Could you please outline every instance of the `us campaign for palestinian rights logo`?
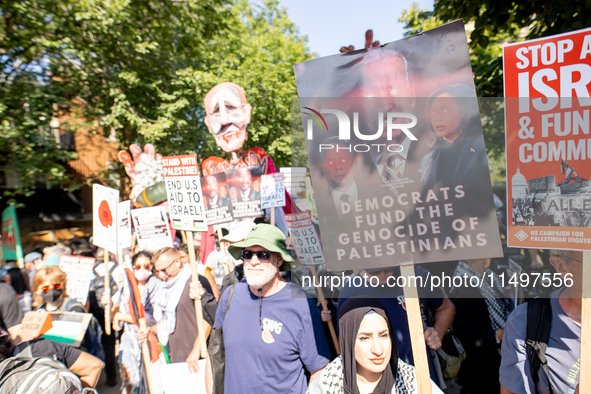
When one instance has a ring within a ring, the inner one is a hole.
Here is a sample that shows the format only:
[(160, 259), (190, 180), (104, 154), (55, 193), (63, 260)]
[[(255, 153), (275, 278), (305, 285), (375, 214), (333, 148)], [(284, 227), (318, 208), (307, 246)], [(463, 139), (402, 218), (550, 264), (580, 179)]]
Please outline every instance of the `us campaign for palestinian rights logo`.
[(524, 241), (529, 236), (525, 231), (521, 230), (515, 234), (515, 238), (516, 236), (520, 241)]

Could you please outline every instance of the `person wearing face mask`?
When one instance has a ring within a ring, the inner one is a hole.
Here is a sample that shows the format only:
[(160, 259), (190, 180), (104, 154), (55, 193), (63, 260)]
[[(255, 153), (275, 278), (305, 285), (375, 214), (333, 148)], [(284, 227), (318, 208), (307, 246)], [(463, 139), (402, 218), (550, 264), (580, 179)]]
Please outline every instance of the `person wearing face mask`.
[(86, 313), (84, 306), (79, 302), (67, 296), (67, 287), (66, 289), (67, 279), (66, 275), (62, 270), (55, 266), (48, 266), (40, 269), (35, 275), (33, 279), (33, 286), (32, 291), (34, 299), (33, 302), (33, 307), (37, 310), (52, 312), (73, 312)]
[[(124, 278), (124, 284), (112, 298), (112, 314), (113, 330), (118, 331), (123, 330), (120, 340), (119, 353), (118, 357), (122, 387), (126, 389), (127, 393), (141, 392), (140, 363), (140, 357), (141, 347), (138, 336), (138, 327), (134, 324), (129, 307), (129, 295), (131, 290), (129, 281)], [(152, 253), (145, 251), (140, 251), (132, 257), (133, 274), (136, 280), (142, 303), (144, 306), (146, 322), (148, 327), (154, 326), (156, 322), (153, 316), (153, 302), (158, 296), (159, 289), (162, 282), (153, 275)], [(102, 305), (107, 304), (109, 300), (103, 294)]]
[[(35, 311), (60, 312), (66, 312), (87, 313), (85, 306), (76, 300), (69, 297), (67, 293), (67, 276), (62, 270), (55, 266), (42, 267), (35, 275), (33, 279), (33, 306)], [(81, 344), (80, 348), (105, 362), (105, 354), (103, 346), (101, 342), (101, 333), (100, 324), (94, 316), (93, 316)]]

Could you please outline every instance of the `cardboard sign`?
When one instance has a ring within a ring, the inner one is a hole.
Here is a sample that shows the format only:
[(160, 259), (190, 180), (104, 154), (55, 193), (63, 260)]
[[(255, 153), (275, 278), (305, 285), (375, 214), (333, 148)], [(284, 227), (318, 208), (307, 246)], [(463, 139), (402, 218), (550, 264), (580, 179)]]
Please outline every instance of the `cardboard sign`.
[(89, 313), (67, 312), (50, 312), (53, 326), (46, 333), (42, 335), (43, 338), (62, 343), (75, 347), (79, 347), (84, 337), (91, 319), (93, 315)]
[(131, 210), (132, 219), (137, 235), (139, 249), (154, 252), (164, 247), (172, 247), (173, 243), (171, 238), (169, 225), (165, 208), (161, 206), (144, 208)]
[(261, 176), (261, 195), (262, 207), (263, 209), (277, 207), (282, 207), (286, 205), (284, 175), (283, 173), (274, 173)]
[[(216, 174), (209, 175), (200, 179), (202, 190), (204, 194), (204, 204), (205, 208), (207, 225), (214, 225), (234, 221), (233, 215), (232, 202), (230, 197), (225, 173), (221, 172)], [(233, 191), (233, 195), (237, 196), (237, 191)]]
[(508, 227), (507, 246), (522, 248), (561, 249), (591, 251), (591, 149), (589, 108), (591, 101), (589, 94), (591, 79), (591, 28), (503, 46), (506, 137)]
[(15, 207), (13, 205), (9, 205), (2, 213), (1, 242), (2, 240), (2, 259), (7, 260), (18, 260), (23, 258), (22, 246), (21, 246), (19, 229)]
[(166, 188), (170, 214), (173, 228), (178, 230), (195, 231), (207, 231), (206, 217), (197, 163), (196, 155), (185, 155), (183, 156), (171, 156), (162, 158), (162, 165)]
[(116, 255), (118, 254), (118, 240), (117, 235), (118, 231), (118, 215), (119, 191), (114, 189), (97, 184), (93, 184), (93, 244), (106, 249), (110, 252)]
[(118, 221), (119, 225), (118, 232), (118, 243), (120, 249), (131, 248), (132, 244), (132, 233), (131, 210), (131, 201), (129, 200), (118, 203)]
[(47, 312), (37, 311), (32, 311), (25, 314), (20, 327), (19, 334), (24, 340), (28, 340), (40, 337), (53, 327), (51, 315)]
[(261, 177), (260, 168), (256, 167), (250, 167), (248, 168), (241, 168), (229, 169), (225, 171), (226, 176), (229, 186), (229, 195), (232, 205), (234, 218), (258, 217), (262, 216), (263, 212), (261, 208)]
[(59, 264), (59, 268), (67, 274), (67, 291), (69, 296), (75, 299), (84, 305), (86, 304), (89, 290), (91, 282), (94, 277), (93, 271), (94, 265), (96, 259), (91, 257), (71, 256), (62, 255), (64, 256), (60, 256)]
[(292, 237), (292, 242), (298, 258), (302, 264), (311, 265), (324, 264), (325, 262), (324, 256), (316, 230), (311, 220), (310, 213), (308, 210), (300, 213), (285, 215), (286, 221)]
[(311, 60), (295, 66), (300, 112), (314, 194), (323, 249), (328, 269), (335, 271), (391, 267), (405, 262), (400, 257), (410, 253), (415, 264), (503, 256), (479, 109), (463, 22), (457, 21), (428, 31), (374, 48)]

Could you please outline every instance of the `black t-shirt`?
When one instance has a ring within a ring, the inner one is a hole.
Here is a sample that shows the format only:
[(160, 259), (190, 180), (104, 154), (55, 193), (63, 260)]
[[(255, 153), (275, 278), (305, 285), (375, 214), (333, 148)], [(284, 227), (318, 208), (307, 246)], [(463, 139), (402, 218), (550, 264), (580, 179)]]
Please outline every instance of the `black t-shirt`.
[[(169, 335), (170, 354), (171, 362), (185, 362), (192, 350), (198, 333), (197, 328), (195, 307), (194, 302), (189, 295), (191, 279), (189, 279), (186, 284), (176, 309), (176, 324), (175, 331)], [(212, 293), (211, 287), (205, 277), (199, 275), (199, 281), (206, 292), (201, 298), (204, 320), (208, 323), (213, 326), (217, 307), (217, 303)]]
[(10, 328), (19, 324), (20, 324), (23, 318), (23, 313), (20, 305), (18, 301), (16, 293), (12, 287), (4, 283), (0, 283), (0, 316), (6, 327), (6, 328)]
[(44, 357), (53, 358), (54, 356), (69, 368), (76, 362), (82, 353), (82, 351), (76, 348), (64, 344), (41, 338), (35, 339), (29, 342), (33, 357)]

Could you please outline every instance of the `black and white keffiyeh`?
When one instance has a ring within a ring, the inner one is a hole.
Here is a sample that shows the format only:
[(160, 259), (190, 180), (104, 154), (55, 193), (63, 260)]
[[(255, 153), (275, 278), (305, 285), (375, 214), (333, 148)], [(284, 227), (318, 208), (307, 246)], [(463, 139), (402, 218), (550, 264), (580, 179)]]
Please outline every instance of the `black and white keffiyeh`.
[[(311, 384), (306, 394), (343, 394), (343, 370), (341, 357), (339, 356), (329, 363), (319, 376)], [(406, 363), (400, 359), (398, 359), (396, 379), (395, 385), (392, 389), (392, 394), (413, 394), (418, 393), (417, 382), (414, 367)]]
[[(453, 276), (457, 276), (464, 277), (465, 274), (468, 277), (474, 277), (478, 278), (478, 282), (483, 284), (478, 288), (487, 305), (491, 322), (492, 330), (498, 330), (504, 328), (508, 317), (511, 312), (511, 300), (505, 297), (501, 281), (498, 275), (488, 268), (484, 274), (485, 280), (481, 280), (482, 276), (472, 268), (465, 261), (460, 261), (455, 270)], [(493, 286), (491, 288), (491, 277)]]

